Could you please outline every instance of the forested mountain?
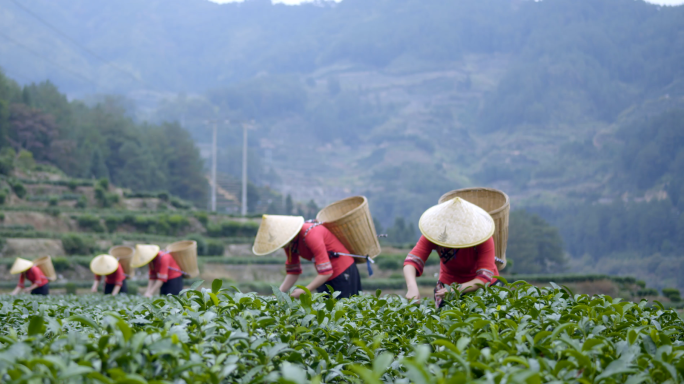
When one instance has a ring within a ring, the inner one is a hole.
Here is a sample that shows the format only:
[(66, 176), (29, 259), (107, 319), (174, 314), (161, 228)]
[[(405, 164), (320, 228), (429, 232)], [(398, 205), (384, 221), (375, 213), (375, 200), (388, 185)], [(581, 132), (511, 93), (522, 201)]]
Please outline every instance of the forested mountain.
[[(0, 33), (12, 39), (0, 39), (0, 64), (18, 81), (51, 78), (69, 95), (121, 93), (138, 105), (127, 112), (140, 121), (178, 121), (201, 146), (210, 140), (206, 119), (232, 120), (234, 124), (221, 126), (219, 169), (239, 175), (241, 121), (255, 119), (258, 128), (250, 132), (250, 176), (255, 183), (268, 184), (302, 202), (313, 198), (321, 205), (356, 192), (370, 197), (373, 214), (387, 227), (400, 217), (411, 223), (445, 191), (474, 184), (499, 187), (512, 195), (514, 208), (525, 206), (558, 226), (570, 254), (596, 260), (616, 252), (675, 255), (684, 243), (682, 148), (684, 97), (684, 7), (662, 7), (634, 0), (351, 0), (294, 7), (271, 5), (269, 0), (248, 0), (242, 3), (219, 5), (202, 0), (69, 0), (30, 0), (0, 6)], [(658, 219), (665, 224), (662, 231), (651, 230)]]
[(39, 163), (55, 165), (69, 176), (84, 178), (106, 178), (118, 185), (138, 191), (165, 191), (196, 202), (204, 202), (207, 195), (206, 181), (203, 176), (203, 164), (198, 151), (188, 132), (175, 123), (166, 123), (155, 125), (134, 123), (115, 99), (106, 99), (92, 108), (79, 101), (69, 101), (50, 81), (21, 87), (0, 73), (0, 174), (10, 175), (11, 165), (22, 151)]

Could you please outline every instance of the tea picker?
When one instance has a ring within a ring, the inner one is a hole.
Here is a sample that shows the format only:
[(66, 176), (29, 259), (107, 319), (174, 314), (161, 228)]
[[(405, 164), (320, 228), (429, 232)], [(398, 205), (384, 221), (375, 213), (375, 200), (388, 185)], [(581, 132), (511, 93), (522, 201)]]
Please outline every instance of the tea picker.
[(173, 258), (170, 253), (162, 251), (158, 245), (138, 244), (135, 249), (135, 253), (131, 262), (131, 267), (136, 268), (142, 267), (148, 264), (149, 272), (149, 281), (144, 296), (151, 297), (158, 289), (161, 295), (178, 295), (183, 287), (183, 272)]
[(95, 257), (90, 264), (90, 269), (95, 275), (95, 280), (93, 283), (91, 290), (93, 293), (97, 292), (97, 288), (104, 275), (105, 277), (105, 283), (104, 294), (111, 294), (113, 297), (120, 293), (128, 293), (126, 282), (127, 277), (121, 264), (115, 257), (107, 254), (103, 254)]
[[(21, 292), (26, 293), (30, 293), (33, 295), (49, 295), (49, 279), (41, 268), (35, 262), (17, 257), (10, 270), (10, 274), (15, 275), (20, 274), (19, 282), (16, 288), (12, 291), (11, 295), (16, 295)], [(29, 280), (32, 284), (28, 287), (25, 287), (25, 280)], [(50, 266), (52, 266), (51, 261), (50, 262)]]
[[(348, 297), (358, 294), (362, 290), (359, 272), (352, 257), (344, 255), (330, 259), (329, 252), (345, 254), (349, 252), (335, 235), (319, 223), (307, 222), (300, 216), (263, 215), (262, 220), (253, 247), (253, 253), (258, 256), (272, 253), (283, 247), (287, 256), (286, 264), (286, 276), (280, 287), (280, 291), (287, 292), (294, 286), (302, 272), (300, 257), (314, 262), (318, 275), (306, 286), (310, 291), (328, 292), (326, 285), (330, 285), (335, 291), (341, 292), (340, 297)], [(297, 298), (305, 291), (296, 288), (292, 293), (293, 297)]]
[(493, 237), (495, 226), (494, 220), (485, 210), (459, 197), (456, 197), (428, 209), (419, 219), (419, 226), (422, 236), (407, 256), (404, 263), (404, 274), (407, 286), (407, 298), (420, 298), (415, 276), (422, 275), (425, 263), (433, 250), (440, 256), (440, 268), (439, 277), (435, 291), (435, 305), (440, 306), (448, 286), (454, 283), (460, 284), (460, 292), (471, 292), (488, 283), (496, 282), (494, 276), (499, 274), (495, 260), (495, 249)]
[(148, 265), (149, 271), (149, 280), (144, 296), (151, 297), (158, 289), (161, 295), (178, 295), (183, 288), (183, 277), (195, 277), (199, 275), (199, 271), (197, 261), (197, 243), (194, 241), (185, 240), (169, 244), (165, 251), (161, 251), (159, 245), (140, 244), (136, 245), (135, 252), (130, 264), (131, 268), (136, 268)]

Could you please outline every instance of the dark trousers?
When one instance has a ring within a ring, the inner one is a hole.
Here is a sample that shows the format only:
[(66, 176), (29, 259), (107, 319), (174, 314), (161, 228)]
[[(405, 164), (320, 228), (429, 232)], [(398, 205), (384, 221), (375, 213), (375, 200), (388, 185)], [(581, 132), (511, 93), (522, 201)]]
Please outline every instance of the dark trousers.
[(49, 284), (50, 283), (46, 284), (41, 287), (36, 288), (31, 291), (31, 294), (34, 295), (49, 295)]
[(183, 280), (182, 276), (172, 279), (171, 279), (164, 283), (160, 288), (160, 295), (164, 296), (169, 295), (178, 295), (183, 288)]
[(328, 285), (332, 287), (336, 291), (342, 292), (337, 298), (348, 298), (354, 295), (358, 295), (362, 289), (360, 276), (356, 264), (354, 263), (341, 274), (333, 279), (329, 280), (317, 289), (318, 292), (329, 292)]
[[(111, 284), (107, 283), (106, 282), (104, 290), (104, 294), (111, 294), (115, 286), (115, 284)], [(120, 289), (119, 293), (128, 293), (127, 285), (125, 279), (122, 283), (121, 289)]]

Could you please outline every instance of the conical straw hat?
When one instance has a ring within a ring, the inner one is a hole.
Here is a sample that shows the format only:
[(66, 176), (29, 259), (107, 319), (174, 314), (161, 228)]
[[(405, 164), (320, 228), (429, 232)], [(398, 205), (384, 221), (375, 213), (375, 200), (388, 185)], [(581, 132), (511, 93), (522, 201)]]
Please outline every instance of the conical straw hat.
[(481, 208), (460, 198), (460, 196), (429, 208), (419, 219), (419, 229), (426, 238), (435, 244), (450, 248), (468, 248), (482, 243), (494, 235), (495, 223), (491, 216)]
[(14, 275), (17, 274), (22, 273), (26, 271), (31, 268), (34, 264), (30, 261), (22, 258), (17, 257), (10, 270), (10, 274)]
[(90, 264), (90, 268), (93, 273), (97, 275), (109, 275), (113, 273), (118, 269), (119, 263), (116, 258), (110, 255), (106, 254), (101, 255), (97, 256), (92, 260)]
[(269, 215), (263, 215), (261, 223), (256, 236), (252, 252), (256, 255), (265, 255), (271, 253), (288, 244), (300, 231), (305, 221), (303, 217), (299, 216)]
[(160, 251), (160, 247), (158, 245), (144, 244), (137, 244), (135, 248), (135, 252), (132, 259), (130, 264), (132, 268), (138, 268), (142, 267), (146, 265), (154, 259)]

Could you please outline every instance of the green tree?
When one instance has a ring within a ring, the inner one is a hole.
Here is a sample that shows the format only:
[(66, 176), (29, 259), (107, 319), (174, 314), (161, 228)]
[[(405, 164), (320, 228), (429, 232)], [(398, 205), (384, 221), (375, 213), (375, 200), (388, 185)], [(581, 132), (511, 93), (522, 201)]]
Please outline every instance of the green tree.
[(558, 230), (536, 214), (531, 214), (523, 210), (519, 210), (511, 213), (509, 224), (509, 237), (506, 256), (514, 261), (513, 271), (517, 273), (558, 273), (566, 262), (563, 249), (563, 242)]

